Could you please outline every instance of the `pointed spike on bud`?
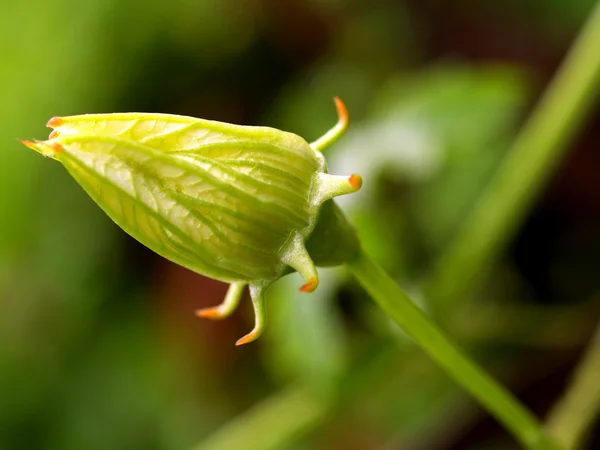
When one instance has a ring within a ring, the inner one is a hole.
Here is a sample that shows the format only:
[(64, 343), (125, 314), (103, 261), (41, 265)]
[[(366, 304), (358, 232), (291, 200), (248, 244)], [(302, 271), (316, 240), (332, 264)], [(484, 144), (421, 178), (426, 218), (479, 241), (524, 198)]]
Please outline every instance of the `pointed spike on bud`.
[(282, 261), (298, 272), (305, 279), (305, 284), (300, 289), (301, 292), (313, 292), (317, 287), (319, 283), (318, 273), (317, 272), (316, 267), (305, 247), (303, 237), (298, 232), (288, 243), (284, 248), (282, 252)]
[(314, 200), (315, 204), (319, 205), (326, 201), (338, 196), (353, 193), (359, 190), (362, 186), (362, 178), (360, 175), (354, 174), (350, 176), (339, 176), (321, 173), (317, 179), (318, 183)]
[[(62, 151), (62, 147), (56, 143), (53, 143), (49, 141), (39, 141), (37, 140), (33, 141), (25, 140), (21, 140), (21, 143), (27, 147), (47, 157), (54, 157), (58, 152)], [(58, 145), (58, 149), (54, 148)]]
[(28, 140), (20, 140), (21, 143), (27, 147), (31, 149), (36, 151), (40, 151), (36, 143), (33, 142)]
[(53, 130), (49, 135), (49, 139), (55, 139), (59, 137), (60, 136), (60, 132), (57, 130)]
[(195, 313), (198, 317), (216, 320), (224, 319), (230, 315), (237, 307), (240, 301), (245, 288), (246, 284), (237, 282), (238, 283), (231, 283), (224, 300), (221, 304), (215, 307), (204, 308), (196, 311)]
[(335, 126), (314, 142), (309, 145), (314, 149), (321, 152), (334, 143), (343, 135), (347, 128), (349, 121), (347, 109), (345, 105), (340, 98), (336, 96), (334, 99), (338, 115), (338, 121)]
[(310, 293), (313, 292), (317, 289), (319, 282), (318, 277), (314, 277), (298, 289), (302, 292), (306, 293)]
[(252, 331), (237, 341), (236, 346), (247, 344), (255, 340), (262, 335), (266, 325), (265, 292), (269, 285), (264, 283), (258, 284), (250, 284), (250, 293), (252, 300), (253, 307), (255, 315), (255, 325)]
[(256, 340), (261, 334), (258, 330), (254, 329), (252, 331), (243, 337), (238, 340), (235, 345), (239, 346), (250, 343)]
[(60, 117), (53, 117), (47, 122), (46, 126), (50, 128), (56, 128), (60, 126), (64, 123), (63, 119)]

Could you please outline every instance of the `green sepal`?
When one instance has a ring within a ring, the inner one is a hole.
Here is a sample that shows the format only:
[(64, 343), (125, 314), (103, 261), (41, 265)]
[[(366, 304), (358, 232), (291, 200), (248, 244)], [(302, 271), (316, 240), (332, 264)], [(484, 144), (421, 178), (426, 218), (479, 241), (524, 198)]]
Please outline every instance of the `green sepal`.
[(326, 267), (338, 266), (344, 264), (352, 259), (357, 253), (360, 247), (355, 228), (353, 226), (339, 207), (332, 199), (324, 203), (320, 209), (315, 228), (307, 240), (305, 245), (312, 259), (317, 266)]

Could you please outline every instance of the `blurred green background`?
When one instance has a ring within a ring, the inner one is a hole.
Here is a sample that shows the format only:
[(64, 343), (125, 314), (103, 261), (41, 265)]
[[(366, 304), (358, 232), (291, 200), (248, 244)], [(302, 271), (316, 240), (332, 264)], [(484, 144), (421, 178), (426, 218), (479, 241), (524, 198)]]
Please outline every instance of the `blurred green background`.
[[(349, 133), (327, 152), (331, 173), (360, 173), (366, 182), (361, 193), (341, 200), (371, 254), (418, 299), (417, 284), (449, 242), (497, 167), (518, 129), (561, 61), (593, 4), (592, 0), (447, 1), (435, 0), (21, 0), (0, 5), (0, 143), (0, 449), (82, 450), (277, 449), (517, 449), (510, 437), (390, 322), (343, 269), (322, 270), (322, 285), (313, 296), (296, 293), (301, 281), (295, 275), (281, 281), (269, 293), (270, 324), (266, 337), (239, 349), (232, 344), (252, 327), (252, 312), (247, 299), (231, 319), (216, 323), (196, 319), (194, 310), (220, 302), (227, 287), (171, 264), (132, 240), (105, 216), (58, 164), (24, 148), (16, 138), (46, 138), (45, 122), (52, 116), (99, 112), (136, 111), (175, 113), (242, 124), (275, 126), (314, 140), (335, 123), (334, 94), (345, 100), (352, 118)], [(515, 237), (471, 289), (438, 318), (444, 330), (542, 417), (560, 395), (600, 316), (600, 116), (597, 109)], [(589, 447), (600, 448), (599, 431)]]

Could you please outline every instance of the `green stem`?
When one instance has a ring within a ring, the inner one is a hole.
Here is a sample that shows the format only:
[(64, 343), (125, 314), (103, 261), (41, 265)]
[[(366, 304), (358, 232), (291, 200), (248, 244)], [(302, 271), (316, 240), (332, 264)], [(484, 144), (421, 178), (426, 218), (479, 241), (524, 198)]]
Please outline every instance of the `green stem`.
[(348, 264), (355, 276), (380, 307), (457, 382), (469, 392), (497, 418), (514, 436), (524, 447), (532, 449), (558, 449), (547, 437), (543, 429), (534, 416), (506, 390), (457, 349), (419, 308), (411, 300), (386, 273), (382, 268), (371, 260), (364, 252), (360, 251)]
[(452, 305), (471, 284), (472, 279), (486, 266), (511, 237), (561, 159), (592, 106), (600, 83), (600, 1), (589, 16), (586, 24), (561, 68), (514, 142), (502, 165), (448, 249), (434, 266), (434, 270), (424, 282), (425, 296), (433, 307), (433, 313), (442, 314), (452, 309)]
[(600, 368), (600, 326), (598, 326), (595, 335), (578, 367), (569, 390), (553, 409), (547, 422), (547, 432), (568, 449), (575, 449), (579, 448), (595, 418), (600, 414), (600, 384), (599, 380)]

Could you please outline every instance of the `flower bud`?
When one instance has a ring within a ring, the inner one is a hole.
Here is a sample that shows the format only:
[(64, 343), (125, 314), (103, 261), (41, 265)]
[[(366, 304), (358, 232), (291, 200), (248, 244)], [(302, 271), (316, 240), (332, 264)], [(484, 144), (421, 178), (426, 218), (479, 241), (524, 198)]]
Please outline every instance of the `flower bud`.
[[(217, 307), (197, 311), (198, 316), (218, 319), (226, 317), (235, 309), (247, 284), (250, 290), (256, 315), (256, 323), (252, 332), (237, 342), (241, 344), (255, 340), (263, 331), (265, 321), (264, 294), (269, 285), (292, 269), (297, 271), (306, 279), (301, 291), (310, 292), (318, 286), (318, 274), (304, 243), (315, 228), (321, 206), (333, 197), (359, 190), (362, 181), (358, 175), (342, 177), (327, 174), (326, 164), (320, 150), (334, 141), (346, 129), (347, 117), (343, 104), (336, 98), (340, 118), (338, 124), (321, 139), (310, 145), (299, 136), (271, 128), (240, 126), (176, 115), (131, 113), (86, 115), (52, 118), (47, 124), (54, 129), (46, 141), (22, 141), (25, 145), (60, 162), (103, 210), (122, 228), (137, 240), (165, 258), (206, 276), (231, 283), (224, 302)], [(338, 220), (337, 214), (326, 214)]]

